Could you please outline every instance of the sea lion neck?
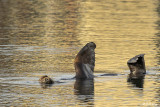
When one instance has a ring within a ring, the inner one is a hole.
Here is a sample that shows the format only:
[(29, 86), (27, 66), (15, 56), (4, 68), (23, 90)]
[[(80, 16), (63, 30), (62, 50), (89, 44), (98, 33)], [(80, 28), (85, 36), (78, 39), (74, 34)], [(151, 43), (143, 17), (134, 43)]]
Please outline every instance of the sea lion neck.
[(94, 78), (93, 71), (94, 73), (95, 59), (95, 51), (94, 51), (96, 47), (96, 44), (94, 42), (90, 42), (86, 44), (79, 52), (76, 57), (74, 61), (74, 64), (76, 72), (76, 78), (82, 78), (86, 79), (91, 78), (89, 79)]

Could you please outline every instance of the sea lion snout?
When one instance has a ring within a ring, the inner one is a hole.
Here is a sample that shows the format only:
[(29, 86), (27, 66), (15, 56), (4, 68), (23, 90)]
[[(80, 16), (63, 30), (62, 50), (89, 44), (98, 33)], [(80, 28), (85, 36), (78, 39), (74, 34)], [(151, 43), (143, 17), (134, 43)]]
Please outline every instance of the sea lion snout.
[(87, 43), (87, 45), (90, 49), (91, 48), (95, 49), (96, 48), (96, 44), (93, 42), (89, 42), (91, 43)]

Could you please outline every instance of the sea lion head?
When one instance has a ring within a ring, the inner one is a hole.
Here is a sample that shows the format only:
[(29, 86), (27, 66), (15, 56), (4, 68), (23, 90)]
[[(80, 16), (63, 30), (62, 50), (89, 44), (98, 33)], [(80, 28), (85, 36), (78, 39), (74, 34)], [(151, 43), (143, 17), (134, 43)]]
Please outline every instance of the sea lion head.
[(94, 77), (93, 73), (95, 64), (95, 51), (94, 51), (96, 47), (96, 44), (94, 42), (90, 42), (88, 43), (80, 50), (75, 59), (74, 64), (76, 72), (76, 78), (88, 79), (92, 79)]
[(39, 79), (39, 82), (42, 84), (53, 84), (55, 82), (53, 80), (46, 75), (45, 75), (43, 76)]
[(92, 49), (95, 49), (96, 48), (96, 44), (94, 42), (90, 42), (85, 45)]

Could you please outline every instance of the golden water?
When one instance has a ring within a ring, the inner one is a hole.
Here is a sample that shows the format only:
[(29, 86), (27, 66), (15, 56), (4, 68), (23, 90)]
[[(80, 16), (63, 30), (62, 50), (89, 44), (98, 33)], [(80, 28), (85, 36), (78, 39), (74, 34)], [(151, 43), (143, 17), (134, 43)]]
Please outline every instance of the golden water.
[[(74, 0), (29, 0), (25, 1), (19, 0), (0, 0), (0, 70), (0, 106), (97, 106), (104, 107), (119, 106), (158, 106), (160, 99), (160, 81), (159, 77), (160, 61), (160, 4), (159, 0)], [(124, 74), (124, 75), (101, 77), (95, 78), (91, 85), (92, 86), (82, 86), (76, 83), (75, 80), (68, 80), (61, 84), (56, 84), (46, 89), (42, 88), (38, 82), (39, 77), (42, 75), (48, 75), (56, 80), (66, 77), (73, 77), (75, 73), (73, 63), (75, 57), (79, 50), (87, 43), (92, 41), (96, 43), (97, 47), (95, 51), (96, 53), (96, 60), (95, 73), (111, 73)], [(126, 82), (128, 72), (127, 61), (134, 56), (145, 52), (145, 57), (147, 74), (144, 80), (143, 88), (136, 87), (132, 84)], [(76, 92), (77, 90), (81, 90), (82, 87), (82, 92)]]

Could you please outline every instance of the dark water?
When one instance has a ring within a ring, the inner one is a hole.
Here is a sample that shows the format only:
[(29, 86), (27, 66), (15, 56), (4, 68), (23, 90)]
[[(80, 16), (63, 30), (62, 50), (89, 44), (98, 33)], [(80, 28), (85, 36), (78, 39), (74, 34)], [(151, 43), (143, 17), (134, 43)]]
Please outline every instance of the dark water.
[[(0, 106), (83, 106), (94, 106), (98, 107), (123, 106), (160, 106), (160, 0), (46, 0), (48, 1), (40, 0), (0, 0)], [(96, 51), (96, 57), (95, 76), (104, 73), (113, 73), (120, 74), (117, 76), (108, 76), (98, 77), (91, 81), (60, 80), (62, 78), (72, 78), (75, 74), (73, 63), (74, 59), (79, 50), (88, 42), (92, 41), (95, 42), (97, 46)], [(143, 82), (138, 82), (142, 88), (131, 83), (127, 83), (127, 76), (129, 72), (126, 62), (134, 56), (145, 52), (145, 57), (147, 73)], [(44, 87), (39, 84), (38, 79), (43, 75), (48, 75), (55, 80), (60, 81), (65, 83), (55, 84), (49, 87)]]

